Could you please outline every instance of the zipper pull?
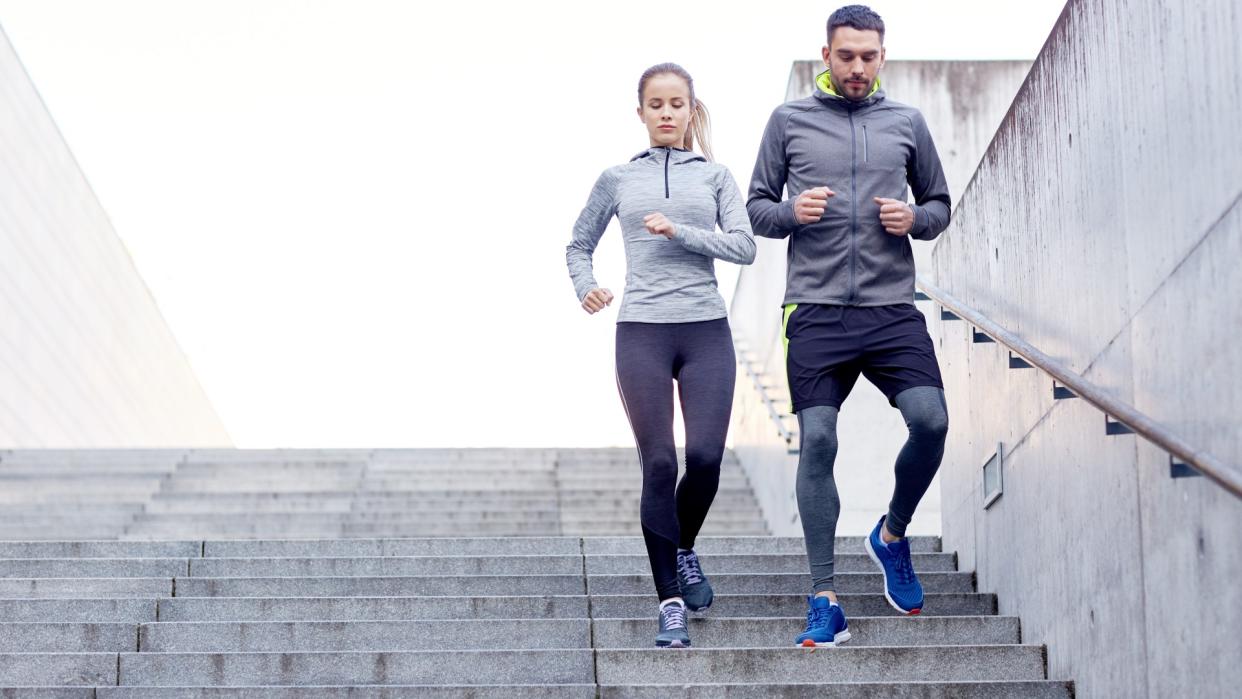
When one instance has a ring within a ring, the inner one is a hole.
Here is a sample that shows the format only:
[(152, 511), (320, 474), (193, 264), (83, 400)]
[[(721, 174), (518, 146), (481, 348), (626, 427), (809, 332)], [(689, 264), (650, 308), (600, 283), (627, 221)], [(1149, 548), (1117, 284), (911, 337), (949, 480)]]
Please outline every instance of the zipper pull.
[(864, 156), (864, 161), (865, 163), (869, 162), (868, 142), (867, 131), (867, 126), (864, 122), (863, 126)]

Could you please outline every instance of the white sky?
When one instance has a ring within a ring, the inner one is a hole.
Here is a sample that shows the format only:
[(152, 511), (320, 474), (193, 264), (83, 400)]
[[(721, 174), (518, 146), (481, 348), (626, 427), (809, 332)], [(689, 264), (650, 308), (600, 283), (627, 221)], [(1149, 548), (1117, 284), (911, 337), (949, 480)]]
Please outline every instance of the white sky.
[[(715, 153), (745, 188), (766, 116), (783, 98), (791, 61), (818, 57), (827, 16), (838, 2), (488, 2), (428, 3), (366, 1), (0, 0), (0, 20), (156, 299), (237, 446), (596, 446), (633, 444), (613, 383), (613, 335), (616, 307), (590, 318), (578, 306), (563, 263), (570, 228), (598, 173), (646, 147), (645, 130), (634, 114), (637, 77), (646, 66), (671, 59), (688, 68), (713, 116)], [(870, 3), (886, 20), (889, 59), (1034, 58), (1065, 1), (893, 0)], [(624, 286), (624, 254), (614, 227), (596, 253), (596, 278), (617, 292)], [(730, 299), (737, 268), (718, 262), (722, 292)]]

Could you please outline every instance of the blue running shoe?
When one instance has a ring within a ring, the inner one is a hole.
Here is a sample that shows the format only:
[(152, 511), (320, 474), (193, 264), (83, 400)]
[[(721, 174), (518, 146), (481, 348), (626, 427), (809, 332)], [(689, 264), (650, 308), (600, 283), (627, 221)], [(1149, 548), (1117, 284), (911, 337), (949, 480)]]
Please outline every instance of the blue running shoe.
[(688, 648), (691, 644), (686, 623), (686, 608), (683, 603), (676, 601), (671, 601), (661, 605), (659, 612), (659, 629), (655, 642), (657, 647), (668, 648)]
[(680, 588), (687, 608), (692, 611), (706, 610), (710, 607), (714, 599), (714, 593), (702, 570), (697, 554), (692, 550), (679, 549), (677, 553), (677, 569)]
[(805, 647), (831, 647), (847, 641), (851, 638), (846, 618), (840, 606), (831, 602), (826, 596), (813, 596), (808, 598), (807, 629), (795, 639), (795, 645)]
[(920, 613), (924, 602), (923, 589), (912, 567), (908, 540), (904, 539), (890, 544), (884, 544), (880, 533), (886, 517), (881, 517), (879, 522), (865, 541), (867, 552), (880, 568), (884, 578), (884, 594), (890, 605), (903, 614), (916, 615)]

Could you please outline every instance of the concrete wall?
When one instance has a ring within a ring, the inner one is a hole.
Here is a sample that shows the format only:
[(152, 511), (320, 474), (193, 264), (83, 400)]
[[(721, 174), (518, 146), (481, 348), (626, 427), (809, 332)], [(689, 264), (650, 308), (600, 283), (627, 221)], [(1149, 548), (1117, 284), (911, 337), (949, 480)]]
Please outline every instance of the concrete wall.
[[(888, 97), (918, 107), (925, 115), (942, 159), (953, 199), (956, 203), (1030, 66), (1028, 61), (888, 61), (880, 76)], [(844, 407), (839, 420), (840, 449), (835, 473), (842, 500), (841, 534), (860, 534), (870, 530), (887, 507), (893, 485), (892, 465), (907, 433), (899, 414), (868, 381), (860, 380)], [(780, 335), (780, 305), (785, 287), (786, 241), (761, 239), (756, 264), (742, 268), (731, 308), (731, 322), (740, 345), (744, 343), (764, 372), (763, 380), (788, 412), (788, 393)], [(748, 470), (775, 533), (801, 535), (794, 492), (797, 456), (789, 455), (752, 383), (739, 376), (732, 428), (733, 447)], [(786, 99), (797, 99), (812, 93), (814, 76), (824, 69), (821, 61), (800, 61), (792, 65)], [(939, 533), (939, 485), (934, 483), (910, 527), (912, 534)], [(914, 241), (916, 265), (922, 270), (930, 269), (931, 244)], [(788, 419), (789, 427), (796, 429), (796, 421)], [(933, 310), (925, 303), (924, 314)]]
[[(1242, 466), (1242, 347), (1237, 338), (1242, 325), (1242, 78), (1242, 17), (1234, 0), (1070, 0), (934, 252), (934, 277), (946, 290), (1188, 440), (1236, 467)], [(1171, 480), (1167, 456), (1137, 436), (1104, 436), (1104, 416), (1081, 400), (1052, 401), (1050, 379), (1034, 370), (1010, 370), (998, 344), (972, 344), (963, 322), (936, 323), (954, 427), (941, 477), (945, 547), (959, 552), (962, 568), (977, 568), (980, 589), (999, 593), (1001, 613), (1021, 615), (1024, 641), (1048, 644), (1050, 676), (1075, 679), (1080, 697), (1236, 696), (1242, 622), (1242, 502), (1203, 478)], [(1005, 445), (1004, 494), (989, 510), (982, 508), (980, 466), (999, 441)]]
[(122, 243), (117, 236), (5, 35), (0, 31), (0, 392), (0, 447), (38, 447), (200, 445), (232, 444)]

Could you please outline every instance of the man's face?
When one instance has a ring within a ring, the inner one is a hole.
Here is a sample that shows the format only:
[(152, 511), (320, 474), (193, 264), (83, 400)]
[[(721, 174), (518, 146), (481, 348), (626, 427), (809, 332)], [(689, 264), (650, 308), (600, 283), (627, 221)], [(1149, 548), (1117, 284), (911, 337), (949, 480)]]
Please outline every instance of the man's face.
[(866, 98), (884, 62), (885, 52), (878, 32), (873, 30), (862, 31), (849, 27), (837, 27), (830, 38), (830, 43), (822, 49), (825, 65), (830, 69), (832, 82), (840, 95), (852, 101), (859, 101)]

